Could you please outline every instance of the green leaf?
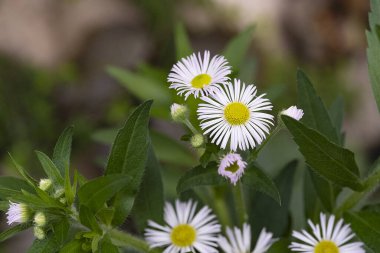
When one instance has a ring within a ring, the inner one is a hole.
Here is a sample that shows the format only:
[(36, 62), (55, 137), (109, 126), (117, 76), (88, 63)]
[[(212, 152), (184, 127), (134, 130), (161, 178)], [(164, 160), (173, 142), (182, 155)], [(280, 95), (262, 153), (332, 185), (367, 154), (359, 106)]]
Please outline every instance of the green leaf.
[[(17, 191), (21, 191), (22, 189), (29, 192), (33, 192), (34, 190), (27, 182), (21, 179), (13, 177), (7, 176), (1, 176), (0, 179), (0, 188), (3, 189), (8, 189)], [(0, 193), (0, 199), (3, 199), (7, 197), (8, 196), (2, 196)]]
[(12, 227), (0, 233), (0, 242), (2, 242), (12, 237), (20, 232), (25, 230), (31, 227), (33, 225), (30, 223), (23, 223)]
[(214, 162), (210, 162), (205, 169), (203, 166), (198, 166), (186, 172), (179, 180), (177, 186), (177, 193), (180, 194), (185, 191), (197, 186), (216, 185), (221, 185), (226, 184), (226, 180), (218, 174), (217, 169), (217, 164)]
[(98, 210), (110, 199), (122, 189), (130, 184), (131, 180), (133, 180), (129, 176), (121, 174), (114, 174), (112, 175), (108, 175), (101, 177), (95, 179), (87, 182), (79, 189), (78, 194), (79, 200), (81, 205), (84, 205), (90, 208), (94, 214)]
[(53, 159), (52, 159), (54, 163), (59, 170), (61, 175), (64, 175), (65, 171), (70, 165), (70, 159), (72, 140), (73, 131), (73, 127), (71, 126), (72, 127), (67, 127), (62, 133), (57, 141), (56, 146), (55, 144), (53, 155)]
[(371, 0), (371, 11), (369, 14), (369, 21), (370, 31), (367, 31), (366, 33), (368, 45), (367, 52), (368, 64), (370, 80), (371, 81), (373, 93), (380, 113), (380, 73), (379, 71), (380, 67), (380, 63), (378, 59), (380, 58), (380, 40), (377, 27), (380, 25), (380, 0)]
[(166, 83), (157, 82), (156, 80), (137, 74), (127, 70), (116, 67), (108, 67), (107, 72), (114, 78), (118, 81), (134, 95), (141, 100), (145, 100), (152, 99), (159, 105), (164, 105), (169, 108), (170, 103), (171, 99), (171, 95)]
[(63, 218), (53, 225), (53, 233), (55, 241), (59, 244), (57, 245), (62, 245), (67, 239), (68, 233), (70, 226), (70, 224), (67, 218), (65, 218), (67, 217)]
[(294, 177), (297, 165), (297, 161), (290, 161), (281, 171), (274, 181), (281, 195), (282, 206), (279, 206), (278, 203), (268, 196), (261, 193), (257, 193), (253, 195), (247, 195), (250, 197), (250, 212), (248, 212), (249, 218), (249, 222), (252, 226), (253, 235), (256, 239), (262, 228), (265, 227), (269, 231), (273, 232), (276, 238), (277, 237), (283, 236), (287, 230), (290, 224), (290, 214), (289, 209), (293, 185)]
[(161, 172), (161, 167), (155, 156), (154, 152), (152, 148), (150, 148), (146, 169), (144, 176), (142, 180), (141, 187), (139, 192), (136, 197), (135, 203), (133, 208), (133, 212), (134, 220), (136, 224), (140, 231), (143, 231), (147, 224), (148, 218), (157, 222), (161, 222), (163, 217), (164, 200), (163, 185), (160, 170)]
[(380, 252), (380, 212), (360, 211), (362, 212), (353, 212), (345, 213), (344, 217), (347, 222), (351, 223), (351, 227), (355, 233), (360, 239), (362, 241), (370, 248), (375, 252)]
[(191, 55), (193, 51), (185, 28), (183, 24), (184, 23), (177, 23), (175, 29), (175, 38), (176, 52), (176, 56), (177, 60), (179, 60), (187, 56)]
[(149, 142), (148, 128), (149, 118), (149, 113), (152, 101), (147, 101), (138, 107), (131, 115), (126, 122), (124, 127), (119, 131), (116, 138), (111, 151), (106, 170), (107, 175), (118, 173), (127, 175), (132, 179), (129, 183), (127, 188), (121, 189), (120, 193), (116, 195), (112, 204), (115, 208), (115, 215), (113, 223), (115, 225), (119, 225), (124, 222), (132, 207), (134, 199), (138, 191), (145, 168), (147, 157)]
[(251, 43), (252, 39), (252, 35), (254, 30), (254, 25), (250, 26), (239, 34), (229, 42), (222, 55), (224, 55), (228, 61), (229, 63), (235, 71), (239, 69), (241, 66), (247, 54), (247, 52)]
[(40, 162), (47, 176), (54, 182), (58, 184), (63, 186), (64, 182), (64, 180), (59, 170), (55, 165), (51, 159), (45, 154), (39, 151), (35, 151)]
[(357, 191), (363, 190), (363, 185), (359, 176), (359, 170), (355, 161), (354, 154), (350, 151), (339, 146), (331, 142), (325, 137), (314, 130), (305, 126), (304, 124), (293, 119), (287, 116), (283, 115), (282, 120), (293, 136), (295, 141), (299, 147), (300, 151), (306, 159), (306, 163), (313, 169), (313, 171), (325, 178), (341, 186), (345, 186)]
[(21, 165), (17, 163), (15, 159), (12, 157), (10, 153), (9, 152), (10, 159), (11, 157), (12, 163), (13, 163), (20, 174), (31, 186), (35, 187), (37, 183), (26, 171)]
[(53, 236), (49, 236), (42, 240), (37, 240), (39, 239), (34, 240), (34, 241), (31, 247), (29, 248), (28, 253), (53, 253), (57, 252), (57, 250), (58, 246), (56, 241), (55, 241)]
[(286, 239), (281, 239), (277, 241), (265, 252), (268, 253), (291, 253), (291, 250), (289, 248), (290, 242), (291, 244), (290, 240)]
[[(65, 173), (64, 184), (65, 194), (66, 200), (68, 205), (70, 205), (74, 202), (75, 194), (74, 190), (71, 185), (70, 174), (70, 168), (68, 167), (65, 168)], [(77, 174), (74, 174), (74, 178), (75, 177)], [(74, 182), (74, 185), (76, 185), (76, 182)]]
[(253, 164), (249, 164), (246, 170), (243, 177), (242, 176), (242, 181), (243, 185), (250, 187), (252, 190), (256, 190), (261, 192), (267, 195), (277, 202), (280, 206), (281, 205), (281, 201), (280, 194), (276, 186), (272, 180), (257, 166)]
[(330, 107), (329, 112), (329, 114), (335, 129), (336, 129), (338, 138), (339, 138), (339, 143), (342, 147), (343, 146), (344, 140), (344, 135), (342, 132), (342, 128), (344, 116), (344, 101), (342, 97), (340, 96), (339, 96)]
[(102, 234), (102, 231), (96, 219), (94, 214), (91, 209), (84, 205), (81, 205), (80, 207), (79, 216), (80, 222), (84, 225), (89, 228), (93, 231), (99, 234)]
[(59, 252), (62, 253), (74, 253), (72, 252), (79, 253), (89, 253), (82, 249), (82, 243), (84, 243), (80, 240), (73, 240), (64, 245)]
[(117, 246), (113, 245), (109, 237), (107, 236), (101, 240), (99, 244), (99, 248), (98, 252), (101, 253), (119, 253), (119, 250)]

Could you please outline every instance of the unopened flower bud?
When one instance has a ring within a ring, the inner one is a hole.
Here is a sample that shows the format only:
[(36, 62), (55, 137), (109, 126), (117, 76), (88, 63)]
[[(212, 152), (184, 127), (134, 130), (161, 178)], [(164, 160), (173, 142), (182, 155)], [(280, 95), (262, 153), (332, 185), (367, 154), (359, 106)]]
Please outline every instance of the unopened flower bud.
[(285, 115), (290, 117), (298, 121), (302, 118), (304, 114), (302, 109), (298, 109), (296, 106), (292, 106), (287, 109), (280, 112), (280, 115)]
[(57, 189), (54, 193), (53, 197), (56, 198), (60, 198), (65, 192), (66, 191), (62, 188), (58, 188), (60, 189)]
[(47, 191), (52, 185), (52, 180), (48, 179), (41, 179), (39, 183), (39, 188), (44, 191)]
[(66, 204), (67, 201), (65, 197), (63, 197), (59, 199), (59, 202), (63, 203), (61, 204)]
[(43, 227), (46, 225), (46, 217), (44, 213), (42, 212), (37, 212), (34, 217), (34, 222), (36, 226)]
[(185, 105), (181, 105), (174, 103), (173, 105), (172, 103), (170, 110), (171, 108), (171, 113), (172, 119), (176, 122), (184, 122), (188, 117), (188, 109)]
[(205, 141), (203, 135), (201, 134), (196, 134), (192, 136), (190, 140), (191, 145), (195, 148), (199, 148), (203, 145)]
[(35, 226), (33, 229), (34, 235), (37, 239), (42, 240), (45, 238), (45, 233), (43, 229), (41, 227)]

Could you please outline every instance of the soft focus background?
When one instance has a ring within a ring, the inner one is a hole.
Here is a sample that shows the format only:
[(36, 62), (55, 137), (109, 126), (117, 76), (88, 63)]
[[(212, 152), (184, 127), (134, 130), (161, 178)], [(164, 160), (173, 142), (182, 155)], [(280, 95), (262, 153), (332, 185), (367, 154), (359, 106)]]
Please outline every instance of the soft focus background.
[[(365, 30), (367, 26), (369, 1), (359, 0), (182, 0), (58, 0), (1, 0), (0, 5), (0, 174), (16, 175), (8, 156), (8, 151), (37, 178), (43, 175), (33, 151), (37, 149), (51, 154), (55, 141), (66, 126), (75, 125), (73, 167), (77, 168), (88, 177), (95, 177), (101, 174), (115, 130), (122, 125), (131, 110), (153, 91), (142, 88), (142, 84), (158, 85), (157, 90), (166, 89), (165, 76), (176, 61), (175, 33), (186, 31), (194, 51), (210, 50), (214, 54), (221, 53), (233, 38), (243, 31), (251, 40), (242, 60), (240, 76), (247, 82), (256, 84), (260, 92), (266, 92), (271, 99), (277, 111), (296, 103), (296, 70), (301, 67), (309, 76), (327, 106), (332, 105), (339, 97), (344, 99), (346, 112), (344, 123), (347, 146), (358, 154), (357, 160), (365, 170), (380, 153), (380, 120), (371, 91), (367, 70)], [(185, 132), (180, 126), (172, 123), (168, 119), (170, 101), (165, 94), (154, 94), (160, 99), (155, 104), (154, 118), (151, 123), (153, 143), (164, 168), (165, 190), (169, 198), (174, 197), (176, 180), (181, 173), (196, 162), (197, 153), (184, 143), (176, 141)], [(260, 162), (272, 177), (284, 163), (299, 155), (286, 131), (272, 141), (259, 158)], [(0, 252), (25, 252), (33, 239), (28, 231), (0, 246)], [(301, 197), (299, 191), (294, 196), (293, 205), (294, 215), (304, 213), (298, 208)], [(124, 76), (116, 79), (117, 71), (114, 67), (125, 69)], [(303, 178), (301, 167), (298, 177)], [(292, 147), (284, 150), (286, 143)], [(2, 222), (2, 231), (7, 225)]]

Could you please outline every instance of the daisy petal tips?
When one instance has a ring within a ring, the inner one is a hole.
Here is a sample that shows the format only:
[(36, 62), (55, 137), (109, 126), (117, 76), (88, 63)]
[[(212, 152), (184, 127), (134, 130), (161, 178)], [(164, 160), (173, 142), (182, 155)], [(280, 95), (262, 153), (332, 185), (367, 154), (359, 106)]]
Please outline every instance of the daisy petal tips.
[(235, 79), (233, 84), (229, 82), (209, 97), (200, 97), (205, 103), (200, 104), (197, 111), (198, 117), (201, 123), (200, 125), (205, 135), (209, 134), (212, 143), (219, 145), (223, 150), (229, 145), (230, 150), (235, 151), (238, 149), (245, 150), (253, 148), (262, 143), (269, 131), (272, 124), (273, 126), (273, 116), (265, 111), (271, 111), (273, 106), (269, 100), (262, 94), (256, 97), (257, 89), (253, 84), (247, 86), (239, 80)]
[(166, 225), (160, 225), (150, 220), (148, 222), (148, 227), (145, 231), (145, 237), (151, 248), (162, 247), (166, 247), (163, 253), (181, 253), (188, 252), (211, 253), (217, 253), (217, 237), (220, 231), (220, 226), (216, 220), (216, 216), (211, 213), (211, 209), (205, 205), (199, 212), (196, 212), (197, 204), (191, 201), (185, 202), (181, 202), (177, 200), (174, 208), (172, 204), (166, 203), (164, 213), (164, 218)]
[(281, 115), (285, 115), (290, 117), (298, 121), (303, 117), (304, 113), (302, 109), (298, 109), (296, 106), (292, 106), (287, 109), (282, 111), (281, 114)]
[(179, 95), (184, 95), (186, 100), (192, 93), (196, 99), (199, 96), (206, 96), (213, 93), (218, 89), (220, 84), (226, 83), (229, 79), (228, 75), (231, 73), (231, 68), (224, 57), (216, 55), (210, 60), (210, 51), (205, 51), (202, 59), (201, 53), (196, 54), (194, 53), (186, 58), (182, 58), (179, 62), (174, 65), (169, 74), (168, 80), (171, 84), (169, 88), (176, 89)]
[(320, 224), (313, 224), (309, 219), (308, 223), (312, 230), (312, 234), (304, 230), (301, 232), (294, 231), (292, 236), (298, 240), (290, 244), (289, 248), (294, 252), (299, 252), (322, 253), (326, 252), (337, 253), (366, 253), (363, 248), (364, 244), (360, 242), (350, 242), (355, 235), (347, 224), (344, 224), (343, 219), (335, 222), (335, 216), (331, 215), (329, 218), (324, 214), (320, 213)]

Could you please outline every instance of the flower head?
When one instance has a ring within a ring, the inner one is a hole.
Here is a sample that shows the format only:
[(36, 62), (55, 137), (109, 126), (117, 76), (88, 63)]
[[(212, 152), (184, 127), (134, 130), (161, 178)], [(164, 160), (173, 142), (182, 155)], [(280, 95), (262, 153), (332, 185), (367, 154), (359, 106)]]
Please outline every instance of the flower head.
[[(251, 229), (248, 224), (244, 223), (243, 225), (243, 229), (241, 230), (236, 227), (233, 230), (227, 227), (226, 231), (227, 235), (227, 238), (223, 236), (219, 236), (219, 240), (218, 242), (223, 251), (227, 253), (251, 253)], [(266, 231), (265, 227), (261, 232), (255, 247), (252, 253), (265, 253), (277, 239), (273, 239), (273, 234)]]
[(34, 235), (37, 239), (42, 240), (44, 239), (46, 235), (43, 229), (43, 228), (36, 226), (33, 229), (33, 231)]
[(46, 217), (44, 213), (42, 212), (37, 212), (34, 216), (34, 222), (36, 225), (37, 226), (42, 227), (46, 225)]
[(7, 219), (7, 224), (10, 225), (14, 223), (24, 223), (28, 221), (29, 217), (29, 211), (27, 205), (23, 203), (16, 203), (10, 202), (9, 208), (7, 212), (6, 211)]
[(164, 217), (166, 225), (160, 225), (153, 221), (149, 220), (148, 223), (149, 228), (145, 229), (145, 237), (151, 248), (160, 247), (167, 247), (164, 252), (164, 253), (193, 252), (196, 250), (201, 253), (217, 253), (217, 235), (220, 231), (220, 225), (217, 223), (215, 215), (211, 214), (211, 209), (206, 206), (196, 213), (197, 204), (191, 201), (185, 202), (181, 202), (177, 200), (174, 208), (172, 204), (166, 203), (164, 213)]
[(204, 136), (201, 134), (196, 134), (192, 136), (190, 140), (191, 145), (195, 148), (199, 148), (205, 143)]
[(201, 122), (200, 126), (205, 131), (204, 134), (209, 134), (211, 138), (211, 142), (215, 143), (223, 149), (226, 149), (228, 143), (232, 151), (236, 151), (238, 148), (242, 150), (253, 148), (264, 140), (269, 132), (270, 125), (273, 125), (273, 115), (263, 112), (272, 110), (272, 105), (268, 99), (263, 98), (265, 94), (256, 97), (257, 91), (255, 85), (246, 85), (239, 80), (235, 79), (233, 84), (229, 83), (225, 85), (213, 95), (210, 97), (203, 97), (201, 98), (205, 103), (200, 104), (197, 111), (198, 118)]
[(333, 253), (365, 253), (363, 248), (363, 243), (359, 242), (349, 242), (355, 235), (350, 228), (349, 225), (345, 225), (342, 218), (335, 224), (335, 216), (331, 215), (328, 219), (325, 214), (320, 213), (320, 224), (313, 224), (309, 219), (308, 223), (312, 230), (312, 234), (302, 229), (302, 232), (293, 231), (293, 235), (299, 242), (292, 242), (289, 248), (294, 252), (299, 252), (322, 253), (326, 252)]
[(234, 153), (229, 153), (222, 158), (219, 165), (218, 172), (221, 175), (229, 179), (230, 180), (232, 184), (236, 185), (237, 182), (241, 177), (244, 173), (245, 167), (246, 169), (247, 163), (241, 158), (240, 154)]
[(174, 104), (171, 105), (170, 110), (171, 108), (171, 113), (172, 119), (176, 122), (183, 122), (187, 119), (188, 115), (188, 108), (184, 105), (182, 105), (174, 103)]
[(189, 95), (193, 94), (196, 99), (199, 96), (203, 96), (214, 93), (218, 89), (218, 85), (224, 83), (229, 80), (228, 76), (231, 72), (230, 68), (226, 59), (222, 56), (214, 56), (210, 61), (210, 52), (205, 50), (203, 58), (199, 52), (198, 56), (194, 53), (186, 58), (182, 58), (178, 63), (174, 65), (168, 77), (168, 82), (171, 82), (170, 88), (176, 89), (179, 95), (184, 94), (186, 100)]
[(282, 111), (281, 113), (282, 115), (286, 115), (298, 121), (302, 118), (304, 114), (302, 109), (298, 109), (296, 106), (292, 106), (287, 109)]
[(41, 179), (39, 183), (39, 188), (44, 191), (46, 191), (50, 188), (52, 184), (52, 180), (48, 179)]

